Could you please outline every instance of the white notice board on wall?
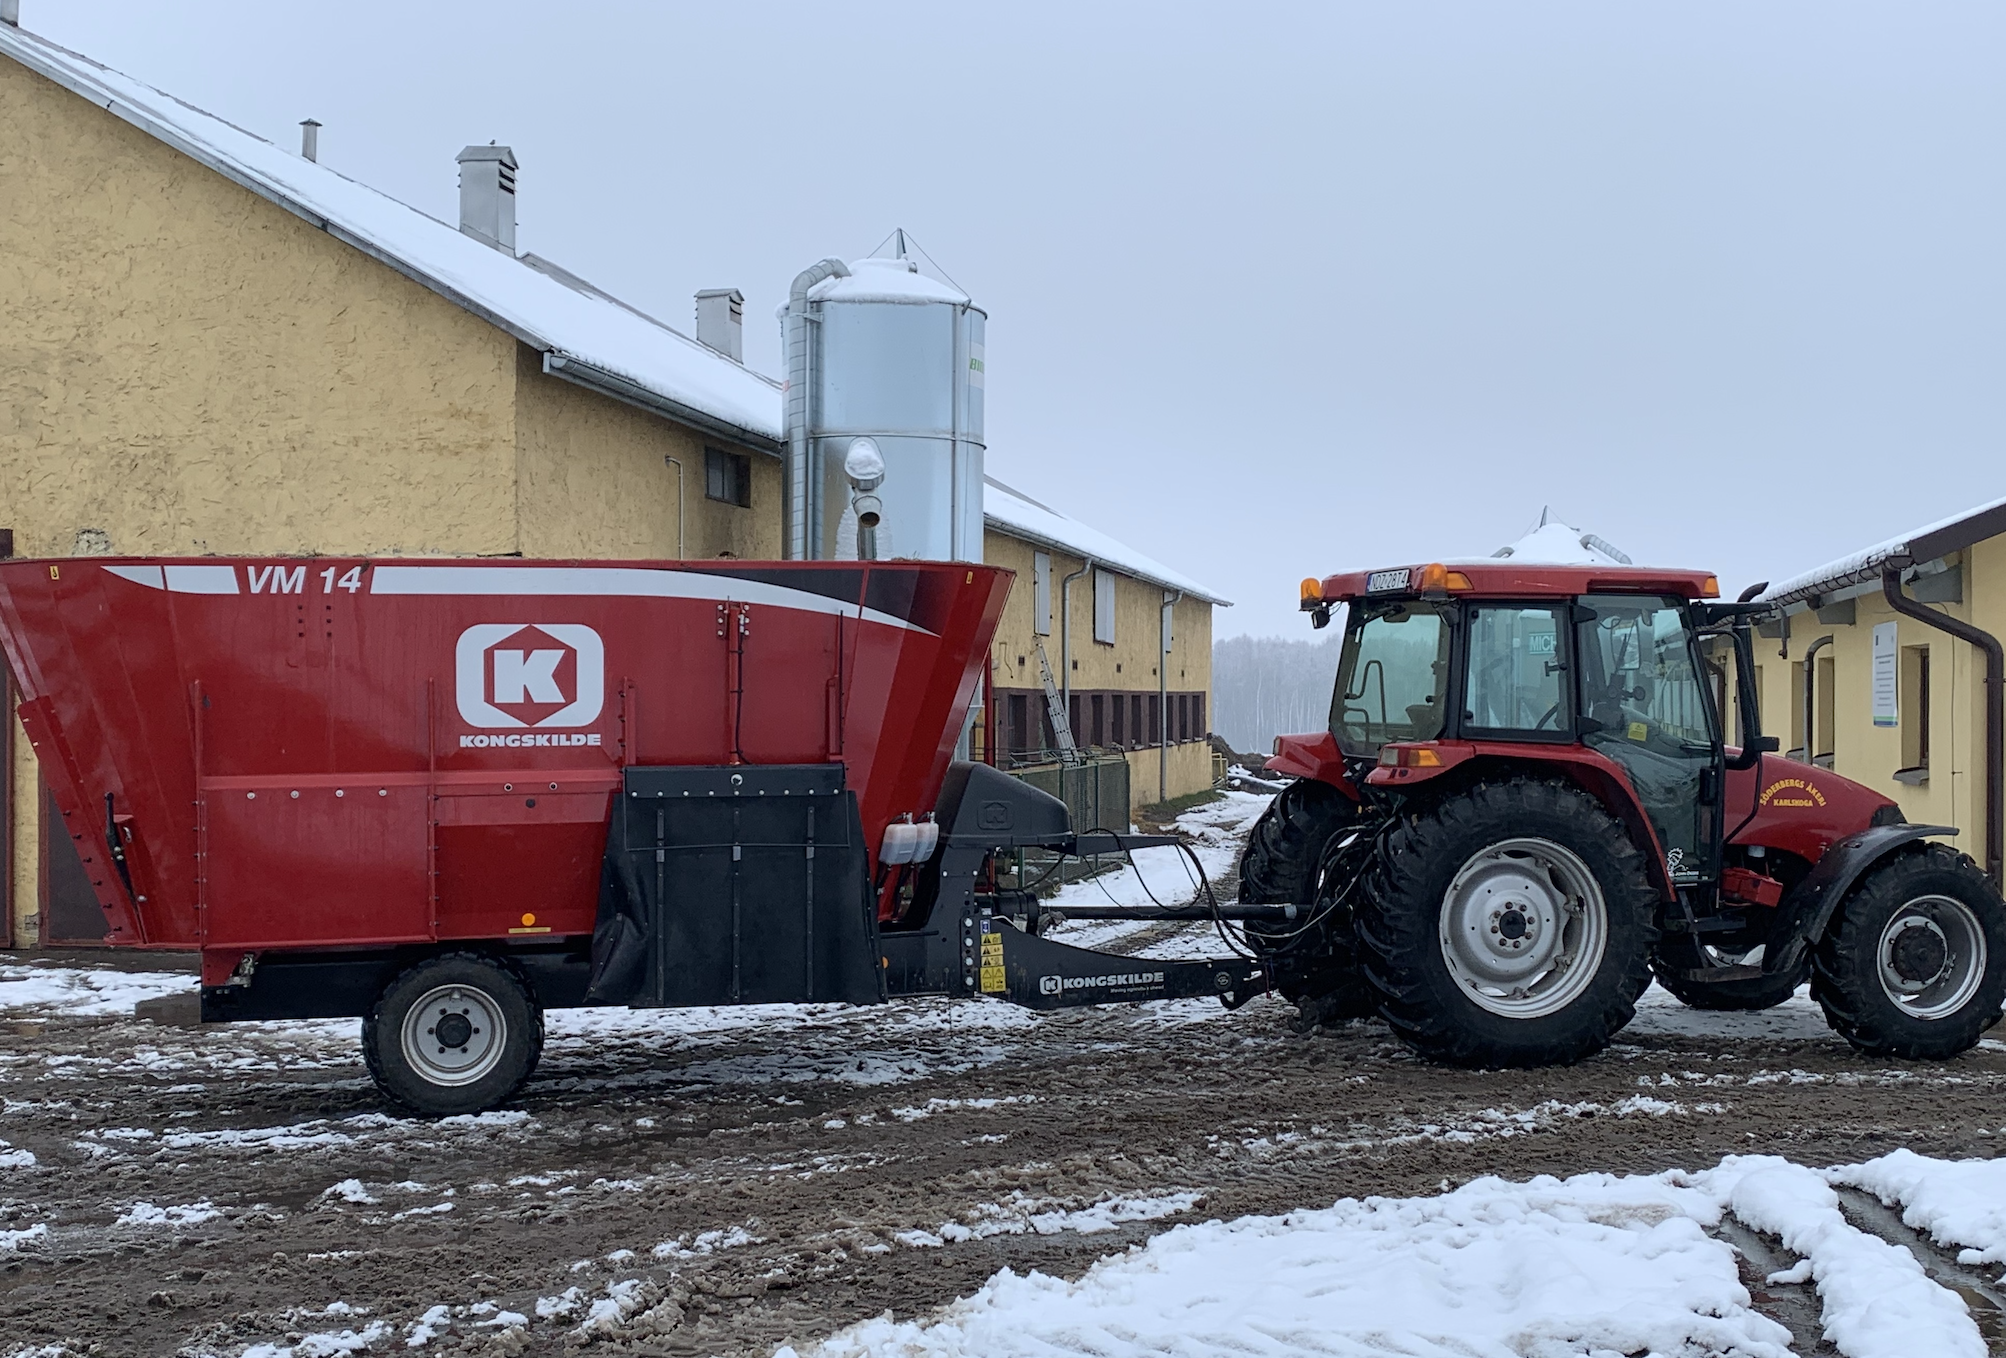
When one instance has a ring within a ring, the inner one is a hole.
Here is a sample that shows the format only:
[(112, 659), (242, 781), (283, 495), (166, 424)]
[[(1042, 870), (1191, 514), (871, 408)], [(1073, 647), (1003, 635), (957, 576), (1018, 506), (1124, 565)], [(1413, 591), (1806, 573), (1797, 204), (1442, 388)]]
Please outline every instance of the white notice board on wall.
[(1872, 630), (1872, 721), (1876, 727), (1895, 727), (1898, 723), (1898, 631), (1896, 622), (1876, 624)]

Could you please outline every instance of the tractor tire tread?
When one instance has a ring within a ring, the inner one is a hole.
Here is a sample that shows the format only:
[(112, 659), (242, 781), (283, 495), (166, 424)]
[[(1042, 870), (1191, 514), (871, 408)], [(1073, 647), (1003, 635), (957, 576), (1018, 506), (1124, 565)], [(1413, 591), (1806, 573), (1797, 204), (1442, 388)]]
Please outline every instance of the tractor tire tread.
[[(2006, 913), (1997, 909), (1997, 893), (1969, 858), (1941, 844), (1928, 844), (1896, 855), (1870, 868), (1847, 896), (1812, 950), (1811, 993), (1823, 1009), (1828, 1025), (1861, 1053), (1905, 1059), (1947, 1059), (1971, 1048), (2002, 1017), (2002, 995), (2006, 995)], [(1880, 916), (1922, 893), (1925, 882), (1944, 894), (1968, 892), (1992, 904), (1979, 917), (1987, 933), (1988, 959), (1986, 975), (1971, 1003), (1957, 1015), (1923, 1027), (1884, 1002), (1874, 954), (1879, 941)]]
[[(1379, 996), (1379, 1013), (1402, 1041), (1426, 1058), (1454, 1065), (1491, 1068), (1569, 1064), (1601, 1050), (1634, 1015), (1635, 1003), (1652, 981), (1648, 958), (1657, 934), (1654, 922), (1657, 894), (1646, 877), (1644, 859), (1625, 827), (1591, 796), (1568, 783), (1523, 777), (1477, 784), (1406, 817), (1392, 835), (1372, 883), (1355, 912), (1362, 973)], [(1442, 1004), (1439, 952), (1440, 878), (1445, 863), (1452, 873), (1506, 827), (1531, 818), (1585, 829), (1584, 842), (1602, 844), (1603, 870), (1597, 873), (1611, 924), (1611, 946), (1628, 952), (1616, 958), (1617, 974), (1598, 1005), (1576, 1004), (1563, 1025), (1542, 1020), (1551, 1035), (1537, 1046), (1503, 1042), (1475, 1031)], [(1630, 926), (1627, 945), (1617, 936), (1624, 921)]]

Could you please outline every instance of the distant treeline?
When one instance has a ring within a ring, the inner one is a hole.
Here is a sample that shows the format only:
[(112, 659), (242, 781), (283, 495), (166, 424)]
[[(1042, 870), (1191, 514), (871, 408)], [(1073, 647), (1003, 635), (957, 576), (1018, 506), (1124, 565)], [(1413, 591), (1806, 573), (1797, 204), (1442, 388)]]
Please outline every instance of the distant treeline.
[(1237, 637), (1215, 642), (1213, 658), (1214, 731), (1239, 752), (1258, 754), (1269, 752), (1275, 735), (1326, 730), (1342, 635), (1334, 629), (1327, 637), (1312, 641), (1265, 637)]

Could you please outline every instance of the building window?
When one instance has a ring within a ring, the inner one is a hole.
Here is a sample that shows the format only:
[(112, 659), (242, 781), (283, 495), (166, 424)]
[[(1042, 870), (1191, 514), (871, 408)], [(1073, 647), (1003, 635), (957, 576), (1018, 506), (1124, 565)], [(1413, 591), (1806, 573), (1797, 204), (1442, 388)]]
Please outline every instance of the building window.
[(1033, 630), (1038, 636), (1049, 636), (1052, 629), (1051, 576), (1051, 559), (1049, 553), (1035, 552), (1033, 558), (1033, 595), (1032, 600)]
[(748, 455), (733, 453), (713, 447), (705, 447), (706, 487), (706, 498), (748, 508), (751, 503), (750, 459)]
[(1031, 748), (1028, 694), (1016, 693), (1008, 696), (1006, 708), (1006, 739), (1010, 754), (1024, 754)]
[(1121, 694), (1113, 694), (1111, 700), (1111, 743), (1117, 747), (1124, 747), (1126, 743), (1126, 723), (1125, 719), (1128, 705)]
[(1205, 714), (1205, 705), (1206, 695), (1202, 693), (1192, 694), (1192, 700), (1194, 717), (1193, 726), (1194, 739), (1204, 739), (1208, 733)]
[(1098, 747), (1104, 744), (1104, 696), (1097, 693), (1090, 696), (1090, 711), (1091, 715), (1090, 734), (1087, 744)]
[(1146, 743), (1155, 745), (1162, 741), (1164, 734), (1162, 719), (1161, 698), (1157, 695), (1149, 695), (1147, 699), (1148, 713), (1148, 721)]
[(1095, 642), (1108, 645), (1115, 644), (1115, 574), (1096, 569), (1093, 579), (1093, 633)]
[(1902, 748), (1902, 766), (1895, 775), (1898, 781), (1913, 784), (1927, 782), (1930, 759), (1930, 649), (1926, 646), (1901, 647), (1898, 677), (1899, 688), (1898, 699)]
[(1130, 715), (1131, 747), (1139, 747), (1148, 744), (1151, 738), (1144, 726), (1144, 715), (1143, 698), (1141, 694), (1133, 694), (1130, 699)]

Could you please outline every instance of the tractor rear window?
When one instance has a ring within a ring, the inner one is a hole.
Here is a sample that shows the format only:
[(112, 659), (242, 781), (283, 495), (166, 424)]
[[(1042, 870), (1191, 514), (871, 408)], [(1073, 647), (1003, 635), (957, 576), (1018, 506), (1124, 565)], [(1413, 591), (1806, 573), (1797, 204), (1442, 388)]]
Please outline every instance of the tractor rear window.
[(1351, 606), (1332, 705), (1331, 730), (1345, 754), (1370, 756), (1388, 742), (1436, 739), (1442, 731), (1450, 630), (1436, 606), (1408, 601)]

